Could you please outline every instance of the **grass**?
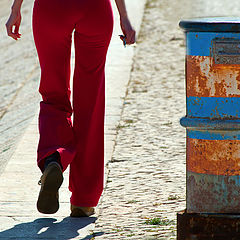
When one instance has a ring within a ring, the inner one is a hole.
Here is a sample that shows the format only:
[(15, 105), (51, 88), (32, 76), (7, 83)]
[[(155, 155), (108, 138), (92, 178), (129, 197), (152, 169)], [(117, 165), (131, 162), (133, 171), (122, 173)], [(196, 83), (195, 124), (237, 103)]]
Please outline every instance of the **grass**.
[(176, 195), (170, 195), (168, 198), (168, 200), (178, 200), (180, 197)]
[(136, 200), (129, 200), (127, 203), (130, 204), (139, 202)]
[(119, 232), (117, 233), (124, 231), (124, 229), (120, 226), (115, 225), (113, 229), (111, 229), (115, 232)]
[(149, 219), (145, 221), (145, 224), (149, 225), (153, 225), (166, 226), (170, 225), (174, 222), (167, 219), (155, 218), (151, 218), (153, 219)]
[(127, 237), (131, 237), (135, 235), (132, 233), (130, 234), (128, 234)]
[(124, 119), (124, 122), (128, 123), (131, 124), (129, 123), (134, 123), (134, 121), (130, 119), (126, 119), (125, 121)]
[(118, 125), (117, 128), (118, 130), (124, 128), (131, 126), (129, 125)]
[(117, 130), (124, 128), (132, 126), (130, 124), (134, 123), (134, 120), (130, 119), (126, 119), (126, 120), (123, 121), (127, 124), (125, 125), (121, 125), (120, 123), (117, 127), (116, 126)]

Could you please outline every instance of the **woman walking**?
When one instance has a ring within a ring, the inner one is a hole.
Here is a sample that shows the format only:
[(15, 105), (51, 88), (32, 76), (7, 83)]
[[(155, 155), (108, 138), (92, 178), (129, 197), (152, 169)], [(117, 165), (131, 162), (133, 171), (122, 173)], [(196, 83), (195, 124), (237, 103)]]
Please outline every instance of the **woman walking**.
[[(39, 91), (42, 97), (39, 116), (39, 129), (40, 137), (38, 147), (37, 163), (43, 174), (40, 181), (41, 187), (37, 203), (37, 208), (41, 213), (50, 214), (57, 212), (59, 206), (58, 191), (63, 181), (63, 173), (70, 164), (69, 189), (72, 194), (70, 199), (71, 207), (71, 217), (89, 216), (93, 214), (103, 190), (104, 162), (104, 120), (105, 98), (105, 63), (108, 47), (111, 39), (113, 26), (113, 18), (110, 0), (35, 0), (33, 10), (32, 22), (34, 39), (41, 69), (41, 77)], [(124, 0), (115, 0), (120, 16), (120, 24), (124, 35), (120, 38), (127, 44), (133, 44), (135, 40), (135, 32), (128, 18)], [(6, 25), (8, 35), (16, 40), (20, 38), (19, 28), (21, 23), (21, 7), (23, 0), (14, 0), (11, 13)], [(75, 60), (75, 66), (73, 80), (72, 103), (70, 99), (71, 94), (70, 83), (70, 66), (72, 34), (74, 30)], [(73, 114), (73, 123), (70, 119)]]

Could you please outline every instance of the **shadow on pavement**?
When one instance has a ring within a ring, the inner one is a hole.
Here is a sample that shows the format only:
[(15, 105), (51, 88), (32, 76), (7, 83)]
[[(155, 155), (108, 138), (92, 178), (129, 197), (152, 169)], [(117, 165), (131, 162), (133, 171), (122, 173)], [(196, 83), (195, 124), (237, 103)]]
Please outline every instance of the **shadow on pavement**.
[[(15, 225), (14, 227), (1, 232), (0, 233), (0, 239), (29, 239), (33, 240), (38, 239), (46, 239), (44, 240), (53, 239), (63, 240), (72, 239), (77, 237), (79, 238), (83, 234), (79, 234), (83, 228), (96, 221), (97, 218), (93, 217), (81, 218), (77, 218), (65, 217), (61, 222), (57, 222), (57, 219), (51, 218), (39, 218), (31, 222), (23, 223)], [(84, 240), (91, 239), (93, 236), (88, 235), (87, 237), (86, 235), (81, 239)], [(105, 234), (102, 232), (94, 233), (95, 236)]]

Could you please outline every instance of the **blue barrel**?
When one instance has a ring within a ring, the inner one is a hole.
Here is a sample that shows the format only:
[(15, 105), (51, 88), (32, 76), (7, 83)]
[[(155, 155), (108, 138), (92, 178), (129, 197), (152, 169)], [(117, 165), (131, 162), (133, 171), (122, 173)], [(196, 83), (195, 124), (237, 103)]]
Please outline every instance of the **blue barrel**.
[(186, 36), (186, 114), (180, 121), (181, 125), (187, 128), (186, 160), (187, 162), (187, 197), (187, 213), (240, 213), (240, 18), (201, 18), (199, 19), (184, 20), (180, 22), (180, 27), (184, 29)]

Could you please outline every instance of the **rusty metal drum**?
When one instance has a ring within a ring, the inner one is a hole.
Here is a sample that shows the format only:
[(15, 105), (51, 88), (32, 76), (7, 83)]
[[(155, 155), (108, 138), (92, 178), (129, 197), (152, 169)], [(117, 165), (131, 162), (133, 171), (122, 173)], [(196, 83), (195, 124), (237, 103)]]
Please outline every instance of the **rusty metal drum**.
[(240, 213), (240, 18), (233, 19), (227, 18), (203, 18), (199, 19), (185, 20), (180, 22), (180, 27), (184, 29), (186, 36), (186, 116), (180, 120), (181, 125), (187, 128), (187, 148), (186, 152), (187, 180), (187, 195), (186, 197), (188, 213)]

